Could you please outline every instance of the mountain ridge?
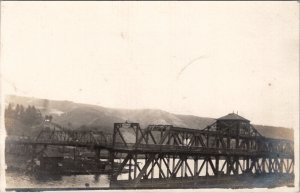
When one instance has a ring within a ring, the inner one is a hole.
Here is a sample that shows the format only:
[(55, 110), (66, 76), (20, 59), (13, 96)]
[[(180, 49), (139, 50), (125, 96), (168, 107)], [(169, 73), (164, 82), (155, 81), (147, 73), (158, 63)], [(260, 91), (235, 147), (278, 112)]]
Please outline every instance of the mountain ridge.
[[(53, 121), (63, 126), (70, 127), (74, 129), (84, 126), (95, 128), (99, 130), (111, 133), (113, 130), (113, 124), (116, 122), (123, 122), (127, 121), (140, 123), (141, 128), (145, 128), (151, 124), (167, 124), (185, 128), (202, 129), (211, 124), (215, 121), (215, 118), (204, 117), (200, 117), (193, 115), (174, 114), (160, 109), (131, 109), (109, 108), (96, 105), (77, 103), (70, 101), (65, 101), (44, 99), (12, 95), (8, 95), (5, 99), (6, 104), (10, 103), (26, 105), (24, 106), (32, 105), (36, 106), (44, 115), (49, 114), (53, 115)], [(289, 128), (260, 125), (252, 125), (264, 136), (274, 138), (280, 138), (293, 140), (293, 130)]]

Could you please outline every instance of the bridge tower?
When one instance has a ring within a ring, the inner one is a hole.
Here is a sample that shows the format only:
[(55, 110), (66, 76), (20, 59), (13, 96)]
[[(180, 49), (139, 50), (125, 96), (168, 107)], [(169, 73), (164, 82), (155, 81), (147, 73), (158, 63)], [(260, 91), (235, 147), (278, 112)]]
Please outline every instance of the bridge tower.
[[(247, 136), (248, 137), (253, 137), (253, 138), (257, 137), (261, 137), (261, 134), (251, 125), (249, 120), (234, 113), (231, 113), (227, 115), (222, 117), (221, 117), (216, 120), (215, 127), (216, 132), (221, 133), (221, 134), (231, 136), (230, 138), (227, 138), (227, 148), (237, 149), (238, 148), (243, 137)], [(249, 149), (249, 143), (252, 141), (243, 141), (246, 142), (245, 147), (247, 149)], [(213, 128), (208, 130), (213, 131)], [(256, 144), (251, 144), (254, 145)]]
[(241, 132), (248, 132), (250, 128), (250, 121), (234, 113), (231, 113), (227, 115), (219, 118), (218, 118), (216, 122), (217, 126), (217, 130), (221, 131), (223, 130), (232, 134), (240, 135), (238, 134)]

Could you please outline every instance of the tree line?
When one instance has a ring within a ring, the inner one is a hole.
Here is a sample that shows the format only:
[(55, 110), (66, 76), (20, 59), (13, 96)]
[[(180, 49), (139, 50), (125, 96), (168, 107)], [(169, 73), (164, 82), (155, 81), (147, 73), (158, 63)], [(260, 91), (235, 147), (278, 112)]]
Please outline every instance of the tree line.
[(37, 109), (33, 104), (32, 106), (30, 105), (26, 108), (22, 105), (18, 104), (15, 106), (11, 103), (9, 103), (9, 104), (5, 110), (5, 117), (8, 118), (12, 118), (20, 120), (23, 123), (27, 125), (33, 125), (42, 123), (43, 119), (43, 117), (39, 109)]

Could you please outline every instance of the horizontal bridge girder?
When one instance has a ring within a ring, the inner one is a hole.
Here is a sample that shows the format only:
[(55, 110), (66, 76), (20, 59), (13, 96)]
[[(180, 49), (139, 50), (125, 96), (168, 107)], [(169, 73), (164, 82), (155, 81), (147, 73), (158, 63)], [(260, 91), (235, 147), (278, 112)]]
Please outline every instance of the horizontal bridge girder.
[[(114, 180), (120, 180), (116, 177), (120, 175), (122, 170), (126, 169), (125, 166), (129, 164), (129, 168), (131, 168), (136, 172), (133, 176), (129, 170), (128, 178), (133, 184), (137, 185), (142, 179), (155, 179), (160, 178), (162, 179), (182, 177), (190, 177), (197, 178), (201, 176), (211, 176), (236, 175), (250, 173), (255, 174), (282, 173), (293, 174), (294, 161), (293, 159), (279, 158), (261, 158), (249, 156), (234, 156), (230, 155), (222, 157), (225, 159), (220, 159), (220, 156), (188, 156), (184, 155), (174, 156), (162, 153), (158, 154), (148, 154), (143, 158), (139, 158), (139, 164), (134, 160), (137, 154), (132, 152), (127, 154), (128, 156), (123, 161), (114, 175), (115, 176)], [(122, 180), (126, 179), (123, 175)]]
[[(242, 135), (238, 136), (221, 133), (217, 131), (201, 130), (180, 128), (169, 125), (150, 125), (144, 130), (140, 129), (138, 124), (134, 122), (133, 137), (129, 143), (122, 132), (127, 132), (133, 124), (129, 124), (129, 127), (121, 130), (122, 125), (120, 122), (115, 129), (116, 131), (113, 135), (105, 134), (101, 132), (58, 130), (52, 130), (46, 129), (42, 130), (36, 138), (26, 139), (15, 139), (7, 138), (6, 143), (25, 144), (30, 145), (32, 144), (43, 145), (90, 147), (112, 149), (116, 151), (124, 152), (135, 151), (139, 153), (153, 153), (157, 152), (174, 153), (197, 154), (228, 155), (228, 154), (237, 155), (242, 155), (278, 157), (293, 157), (294, 153), (293, 142), (288, 140), (273, 139), (257, 136), (246, 136)], [(120, 142), (116, 141), (117, 136), (120, 136)]]

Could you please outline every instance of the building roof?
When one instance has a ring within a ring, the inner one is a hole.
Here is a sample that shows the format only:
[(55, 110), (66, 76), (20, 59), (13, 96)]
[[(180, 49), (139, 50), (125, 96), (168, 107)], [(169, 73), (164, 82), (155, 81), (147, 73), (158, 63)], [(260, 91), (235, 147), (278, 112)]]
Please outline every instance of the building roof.
[(250, 122), (250, 121), (242, 117), (237, 114), (233, 113), (231, 113), (227, 115), (219, 118), (216, 120), (237, 120)]

